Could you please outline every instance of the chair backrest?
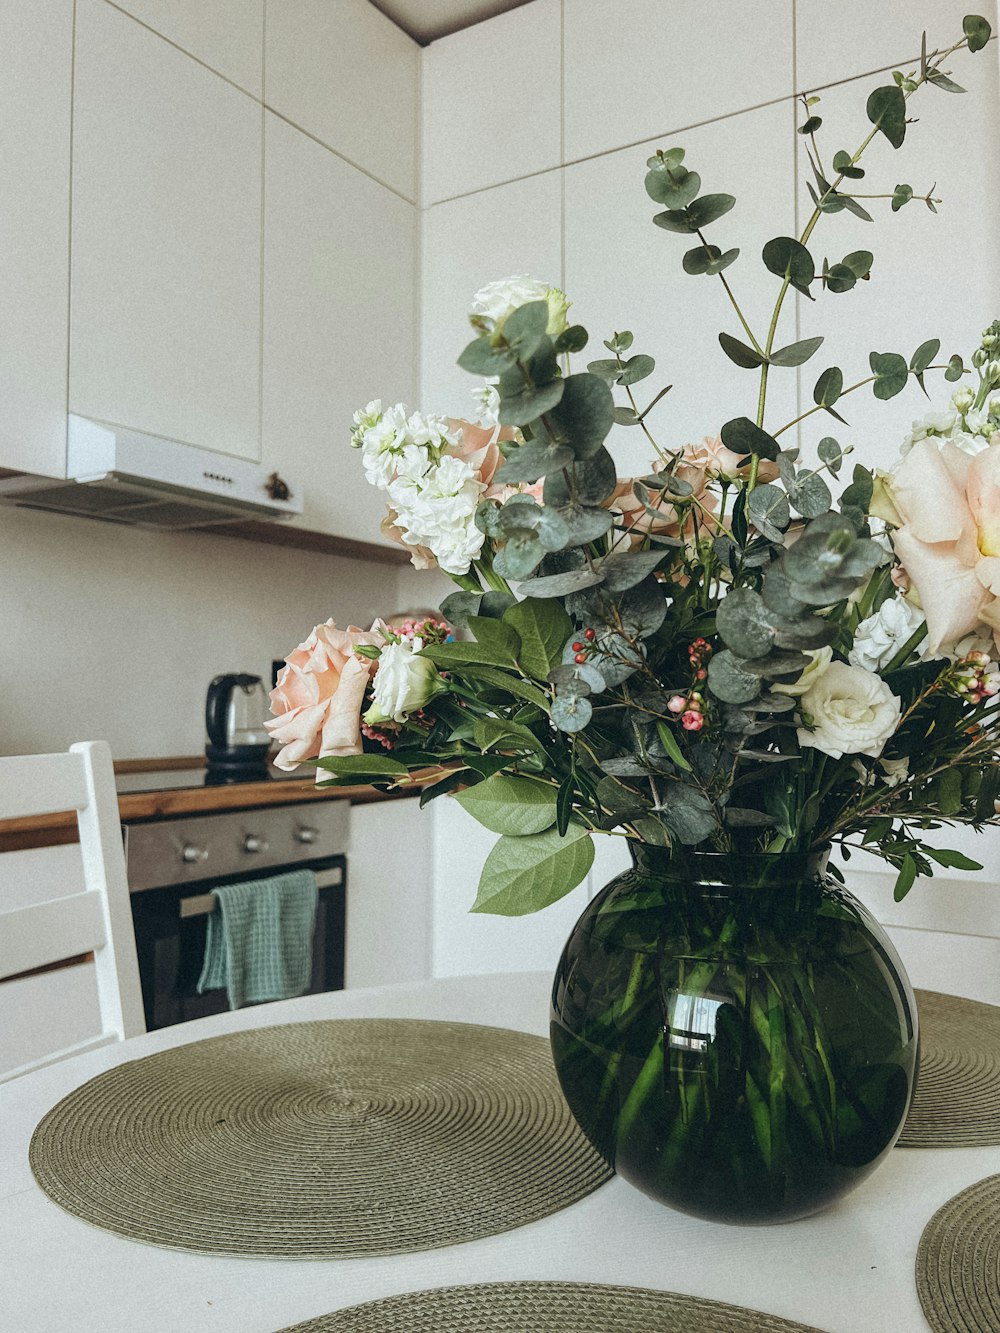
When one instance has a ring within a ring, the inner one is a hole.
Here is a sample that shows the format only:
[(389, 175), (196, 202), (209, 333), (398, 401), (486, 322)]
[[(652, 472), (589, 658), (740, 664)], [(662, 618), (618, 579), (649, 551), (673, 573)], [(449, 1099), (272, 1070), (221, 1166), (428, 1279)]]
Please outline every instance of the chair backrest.
[(85, 890), (60, 897), (57, 883), (50, 899), (5, 911), (0, 887), (0, 1010), (7, 986), (13, 991), (12, 979), (81, 955), (93, 954), (101, 1032), (95, 1036), (0, 1074), (1, 1081), (80, 1052), (145, 1032), (143, 1008), (111, 756), (105, 741), (74, 744), (67, 753), (0, 758), (0, 820), (76, 810)]

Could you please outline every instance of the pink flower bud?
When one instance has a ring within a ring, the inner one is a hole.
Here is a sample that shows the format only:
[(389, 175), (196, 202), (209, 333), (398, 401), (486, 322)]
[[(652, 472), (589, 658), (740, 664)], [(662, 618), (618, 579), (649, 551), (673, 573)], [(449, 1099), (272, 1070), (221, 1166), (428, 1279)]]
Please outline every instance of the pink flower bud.
[(704, 721), (703, 715), (699, 712), (689, 710), (684, 712), (681, 718), (682, 727), (688, 731), (698, 731), (703, 727)]
[(675, 695), (668, 701), (667, 706), (668, 710), (673, 713), (682, 713), (687, 707), (687, 701), (683, 696)]

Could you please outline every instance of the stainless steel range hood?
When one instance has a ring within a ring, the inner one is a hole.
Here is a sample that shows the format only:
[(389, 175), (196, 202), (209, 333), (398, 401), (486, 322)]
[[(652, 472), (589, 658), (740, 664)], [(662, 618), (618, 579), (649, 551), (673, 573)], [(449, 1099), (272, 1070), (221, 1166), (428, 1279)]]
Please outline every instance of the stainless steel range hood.
[(303, 511), (302, 495), (271, 467), (156, 436), (144, 434), (71, 414), (68, 418), (67, 480), (25, 475), (0, 479), (0, 502), (52, 512), (90, 517), (112, 522), (174, 530), (245, 521), (249, 519), (287, 519)]

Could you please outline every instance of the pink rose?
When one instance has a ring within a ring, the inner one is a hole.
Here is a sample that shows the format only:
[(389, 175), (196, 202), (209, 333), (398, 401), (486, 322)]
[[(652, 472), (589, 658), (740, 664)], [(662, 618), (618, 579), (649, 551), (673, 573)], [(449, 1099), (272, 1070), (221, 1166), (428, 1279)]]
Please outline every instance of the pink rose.
[(892, 544), (920, 601), (928, 625), (927, 652), (931, 654), (963, 637), (981, 623), (989, 624), (1000, 643), (1000, 457), (1000, 448), (988, 448), (972, 457), (951, 442), (928, 438), (915, 442), (890, 479), (888, 491), (902, 522), (892, 534)]
[[(273, 761), (277, 767), (291, 771), (303, 760), (332, 755), (353, 755), (362, 753), (360, 715), (367, 686), (378, 662), (357, 656), (353, 650), (360, 644), (383, 646), (382, 621), (376, 621), (368, 632), (352, 626), (340, 631), (332, 619), (316, 627), (286, 660), (270, 697), (273, 718), (264, 723), (270, 733), (283, 747)], [(317, 780), (324, 776), (320, 769)]]
[[(693, 484), (692, 475), (699, 475), (713, 479), (722, 477), (731, 480), (750, 476), (751, 462), (740, 465), (743, 456), (725, 446), (720, 437), (706, 436), (700, 444), (686, 444), (681, 452), (682, 462), (674, 473)], [(775, 480), (779, 475), (777, 465), (772, 461), (762, 458), (758, 462), (757, 481), (766, 482)]]

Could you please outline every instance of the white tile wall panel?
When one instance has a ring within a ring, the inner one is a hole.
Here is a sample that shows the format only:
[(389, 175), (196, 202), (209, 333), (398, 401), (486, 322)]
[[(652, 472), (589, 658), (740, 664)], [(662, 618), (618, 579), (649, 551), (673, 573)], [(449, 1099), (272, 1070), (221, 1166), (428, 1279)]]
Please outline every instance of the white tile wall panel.
[(114, 0), (118, 6), (196, 58), (258, 98), (262, 95), (263, 34), (264, 0), (168, 0)]

